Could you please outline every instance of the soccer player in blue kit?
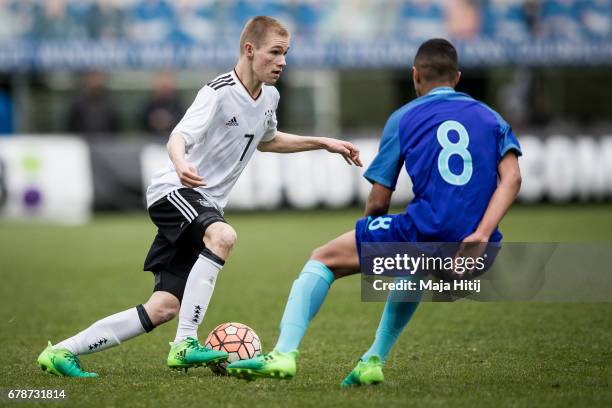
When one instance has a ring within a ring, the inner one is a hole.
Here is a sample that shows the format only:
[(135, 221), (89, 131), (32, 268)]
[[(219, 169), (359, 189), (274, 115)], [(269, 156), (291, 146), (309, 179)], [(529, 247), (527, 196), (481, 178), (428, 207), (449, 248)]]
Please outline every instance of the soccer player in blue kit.
[[(383, 131), (379, 152), (364, 175), (373, 185), (366, 204), (365, 217), (357, 221), (356, 229), (340, 236), (315, 250), (292, 286), (280, 327), (280, 336), (273, 351), (253, 359), (234, 362), (227, 367), (230, 375), (248, 379), (261, 377), (278, 378), (291, 378), (295, 375), (298, 347), (310, 321), (320, 308), (333, 281), (360, 272), (359, 248), (362, 242), (452, 242), (475, 243), (498, 242), (503, 238), (497, 227), (519, 191), (521, 180), (518, 157), (521, 153), (520, 146), (509, 125), (498, 113), (466, 94), (454, 91), (460, 77), (457, 53), (452, 44), (443, 39), (431, 39), (421, 44), (414, 58), (413, 77), (417, 98), (399, 109), (390, 116)], [(418, 302), (399, 302), (388, 298), (372, 345), (343, 382), (342, 386), (377, 384), (384, 380), (382, 369), (389, 352), (418, 306)], [(402, 214), (388, 214), (390, 199), (402, 167), (405, 167), (413, 182), (414, 198)]]

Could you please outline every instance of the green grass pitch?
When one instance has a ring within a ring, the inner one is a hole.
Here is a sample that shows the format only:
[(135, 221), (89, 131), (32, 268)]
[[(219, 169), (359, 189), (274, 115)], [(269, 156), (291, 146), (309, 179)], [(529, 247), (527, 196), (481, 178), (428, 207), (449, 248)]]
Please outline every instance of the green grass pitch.
[[(372, 388), (341, 390), (338, 385), (371, 342), (383, 304), (360, 302), (359, 277), (352, 277), (335, 283), (327, 300), (302, 343), (297, 377), (289, 382), (262, 380), (249, 383), (225, 377), (217, 377), (204, 367), (184, 373), (171, 372), (165, 365), (169, 341), (174, 337), (175, 320), (121, 346), (82, 358), (84, 367), (100, 373), (99, 380), (78, 380), (52, 377), (39, 370), (34, 361), (48, 339), (57, 342), (105, 316), (146, 301), (153, 285), (152, 275), (140, 269), (155, 229), (143, 213), (129, 216), (99, 216), (88, 226), (67, 228), (0, 223), (0, 349), (2, 353), (0, 383), (3, 393), (12, 388), (65, 389), (69, 399), (57, 403), (43, 402), (40, 406), (124, 406), (128, 407), (303, 406), (493, 406), (612, 406), (612, 304), (480, 303), (423, 304), (393, 350), (385, 370), (386, 384)], [(202, 339), (215, 325), (227, 321), (245, 322), (258, 332), (267, 351), (274, 345), (279, 320), (292, 282), (312, 249), (354, 226), (359, 210), (306, 212), (230, 213), (227, 217), (238, 232), (238, 243), (220, 278), (200, 333)], [(609, 205), (576, 207), (514, 207), (501, 226), (508, 241), (612, 241), (612, 212)], [(0, 404), (11, 404), (2, 396)]]

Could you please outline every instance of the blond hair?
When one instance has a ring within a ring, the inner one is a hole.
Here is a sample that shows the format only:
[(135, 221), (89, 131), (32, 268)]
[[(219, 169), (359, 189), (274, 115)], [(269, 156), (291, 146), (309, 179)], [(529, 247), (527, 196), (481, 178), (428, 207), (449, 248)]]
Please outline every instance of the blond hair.
[(289, 32), (286, 27), (281, 24), (278, 20), (267, 16), (259, 16), (251, 18), (245, 25), (240, 36), (240, 53), (244, 53), (244, 45), (248, 42), (252, 43), (258, 49), (265, 41), (269, 33), (273, 33), (285, 37), (289, 37)]

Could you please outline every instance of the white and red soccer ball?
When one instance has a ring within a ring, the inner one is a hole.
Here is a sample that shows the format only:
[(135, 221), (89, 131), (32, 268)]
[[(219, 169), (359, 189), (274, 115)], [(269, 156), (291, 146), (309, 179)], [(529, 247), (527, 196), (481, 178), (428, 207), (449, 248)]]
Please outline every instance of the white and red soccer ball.
[(253, 358), (261, 354), (261, 341), (253, 329), (241, 323), (230, 322), (221, 324), (214, 328), (205, 340), (205, 347), (215, 350), (226, 351), (229, 355), (227, 362), (222, 363), (210, 366), (212, 371), (221, 375), (225, 375), (227, 365), (235, 361)]

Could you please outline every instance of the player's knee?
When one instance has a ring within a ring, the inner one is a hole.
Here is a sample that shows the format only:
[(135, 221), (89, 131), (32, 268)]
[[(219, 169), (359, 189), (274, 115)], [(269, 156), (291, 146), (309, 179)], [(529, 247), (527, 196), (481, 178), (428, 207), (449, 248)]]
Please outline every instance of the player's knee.
[(221, 248), (226, 251), (230, 251), (234, 246), (237, 240), (237, 235), (235, 231), (230, 227), (229, 229), (226, 229), (222, 232), (216, 235), (213, 240), (212, 246)]
[(320, 262), (330, 268), (333, 266), (333, 255), (326, 244), (313, 250), (311, 254), (310, 259)]
[[(312, 251), (310, 259), (324, 264), (333, 274), (335, 280), (351, 275), (355, 273), (355, 267), (350, 259), (348, 259), (346, 254), (333, 245), (328, 243)], [(358, 263), (357, 268), (358, 270)]]
[(235, 231), (232, 227), (227, 224), (221, 224), (222, 226), (217, 227), (214, 232), (205, 235), (204, 242), (207, 248), (211, 250), (216, 253), (218, 251), (222, 253), (231, 251), (235, 244), (237, 240), (237, 235)]

